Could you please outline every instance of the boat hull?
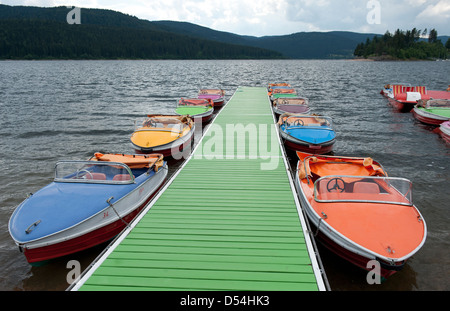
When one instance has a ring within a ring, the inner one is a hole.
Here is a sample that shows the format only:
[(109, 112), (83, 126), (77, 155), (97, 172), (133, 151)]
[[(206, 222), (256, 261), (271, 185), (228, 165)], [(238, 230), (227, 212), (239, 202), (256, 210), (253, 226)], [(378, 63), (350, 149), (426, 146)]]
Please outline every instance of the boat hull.
[(165, 166), (159, 170), (150, 178), (137, 187), (131, 192), (110, 206), (89, 218), (74, 226), (40, 239), (33, 241), (22, 243), (16, 241), (16, 243), (24, 254), (28, 262), (32, 265), (41, 265), (42, 262), (79, 252), (93, 247), (108, 241), (112, 239), (120, 233), (126, 226), (130, 222), (134, 219), (153, 197), (162, 186), (167, 176), (167, 163)]
[(223, 107), (225, 100), (224, 102), (224, 98), (218, 98), (220, 99), (213, 100), (214, 106), (215, 109)]
[(417, 103), (418, 102), (411, 102), (401, 101), (394, 98), (388, 97), (388, 100), (391, 105), (396, 109), (401, 112), (410, 112), (414, 107)]
[(208, 115), (198, 116), (193, 116), (194, 121), (196, 121), (196, 118), (201, 118), (202, 125), (203, 124), (210, 122), (212, 119), (213, 116), (212, 111), (214, 110), (211, 110), (211, 113), (207, 114)]
[(426, 111), (423, 109), (416, 107), (414, 107), (412, 111), (415, 118), (419, 121), (426, 124), (433, 125), (439, 125), (444, 122), (449, 120), (449, 118), (431, 113)]
[(440, 130), (440, 134), (442, 138), (446, 141), (446, 143), (450, 144), (450, 121), (445, 121), (447, 122), (442, 123), (439, 128)]

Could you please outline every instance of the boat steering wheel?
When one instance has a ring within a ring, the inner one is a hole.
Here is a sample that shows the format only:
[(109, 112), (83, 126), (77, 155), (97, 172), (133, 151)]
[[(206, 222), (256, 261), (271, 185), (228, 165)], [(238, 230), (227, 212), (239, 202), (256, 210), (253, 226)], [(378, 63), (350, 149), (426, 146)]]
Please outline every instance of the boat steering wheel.
[(304, 126), (304, 121), (300, 119), (298, 119), (294, 121), (293, 125), (296, 126)]
[[(337, 191), (342, 193), (345, 189), (345, 183), (343, 179), (338, 177), (328, 180), (327, 187), (328, 192), (330, 192), (333, 190), (337, 190)], [(334, 185), (333, 183), (334, 181)]]
[(156, 127), (155, 121), (154, 123), (152, 120), (148, 120), (144, 122), (143, 126), (146, 127)]
[[(88, 170), (84, 169), (80, 170), (77, 173), (77, 179), (82, 179), (83, 177), (86, 178), (86, 174), (88, 174), (90, 177), (90, 179), (94, 179), (93, 175)], [(80, 177), (79, 174), (82, 172), (86, 173), (84, 175)]]

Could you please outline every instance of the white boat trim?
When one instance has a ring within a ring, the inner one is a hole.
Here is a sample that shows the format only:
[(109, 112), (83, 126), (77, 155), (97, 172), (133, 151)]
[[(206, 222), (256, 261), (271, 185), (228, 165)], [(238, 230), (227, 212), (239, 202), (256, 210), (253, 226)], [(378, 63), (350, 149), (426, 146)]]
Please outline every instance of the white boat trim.
[(445, 124), (441, 124), (440, 127), (441, 132), (447, 136), (449, 136), (450, 138), (450, 127), (446, 126), (443, 125)]

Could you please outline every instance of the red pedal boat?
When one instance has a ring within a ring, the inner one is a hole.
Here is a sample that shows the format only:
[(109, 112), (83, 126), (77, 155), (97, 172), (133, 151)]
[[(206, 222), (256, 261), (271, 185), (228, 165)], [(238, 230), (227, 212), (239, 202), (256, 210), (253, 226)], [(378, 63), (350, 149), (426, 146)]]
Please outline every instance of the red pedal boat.
[(200, 89), (198, 93), (198, 98), (201, 99), (210, 99), (213, 101), (214, 107), (216, 110), (220, 108), (224, 105), (225, 101), (225, 91), (221, 89)]
[(425, 243), (427, 232), (426, 223), (419, 211), (413, 204), (411, 192), (412, 184), (408, 179), (388, 177), (381, 165), (370, 158), (361, 158), (315, 155), (297, 152), (299, 158), (295, 180), (300, 201), (316, 234), (321, 242), (333, 252), (359, 267), (368, 270), (372, 270), (367, 265), (369, 261), (374, 260), (378, 261), (380, 265), (379, 275), (386, 278), (402, 268), (407, 260), (417, 252)]

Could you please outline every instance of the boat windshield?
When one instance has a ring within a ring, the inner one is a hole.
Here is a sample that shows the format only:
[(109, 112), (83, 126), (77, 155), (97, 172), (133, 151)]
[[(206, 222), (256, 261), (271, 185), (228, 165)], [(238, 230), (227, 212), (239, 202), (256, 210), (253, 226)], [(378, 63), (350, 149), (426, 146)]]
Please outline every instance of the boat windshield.
[(210, 101), (209, 101), (205, 99), (181, 99), (178, 103), (179, 106), (212, 106)]
[(296, 89), (288, 88), (277, 88), (273, 89), (273, 94), (289, 94), (296, 93), (295, 90)]
[(282, 122), (285, 126), (285, 127), (289, 127), (291, 129), (294, 127), (307, 127), (305, 126), (312, 127), (327, 127), (331, 128), (332, 126), (332, 120), (330, 117), (320, 116), (297, 116), (293, 115), (285, 118), (282, 116), (283, 117)]
[(303, 105), (308, 104), (308, 103), (307, 99), (303, 98), (285, 98), (281, 97), (283, 98), (278, 98), (274, 101), (274, 105), (278, 104), (279, 105)]
[(56, 164), (55, 171), (55, 176), (54, 181), (57, 182), (91, 183), (114, 184), (127, 184), (134, 183), (134, 177), (129, 167), (123, 163), (113, 162), (82, 161), (81, 161), (60, 161)]
[(187, 124), (184, 123), (177, 119), (171, 119), (173, 120), (167, 119), (161, 120), (157, 119), (147, 118), (143, 120), (136, 120), (135, 123), (135, 130), (147, 129), (152, 130), (158, 129), (159, 130), (164, 129), (162, 130), (172, 131), (175, 133), (181, 132), (186, 126), (187, 128)]
[(426, 104), (425, 108), (429, 109), (438, 108), (450, 109), (450, 100), (442, 99), (436, 99), (434, 100), (428, 100)]
[(412, 205), (412, 183), (407, 179), (391, 177), (367, 176), (328, 176), (317, 179), (314, 185), (314, 197), (317, 202), (358, 202), (383, 203), (405, 205)]
[(204, 94), (213, 95), (224, 95), (224, 91), (220, 89), (201, 89), (199, 92), (199, 94), (206, 95)]

